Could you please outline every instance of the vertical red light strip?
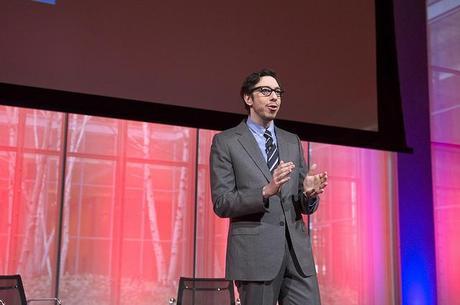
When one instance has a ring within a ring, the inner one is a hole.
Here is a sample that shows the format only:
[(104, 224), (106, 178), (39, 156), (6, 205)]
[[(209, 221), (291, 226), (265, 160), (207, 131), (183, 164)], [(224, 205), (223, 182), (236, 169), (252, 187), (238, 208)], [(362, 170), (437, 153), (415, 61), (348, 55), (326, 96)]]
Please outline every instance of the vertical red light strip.
[(458, 287), (460, 280), (460, 238), (458, 232), (458, 226), (460, 222), (460, 206), (459, 202), (460, 194), (460, 145), (452, 145), (440, 143), (432, 143), (433, 167), (434, 177), (433, 181), (435, 209), (435, 222), (437, 265), (438, 287), (438, 305), (459, 305), (460, 301), (457, 297)]

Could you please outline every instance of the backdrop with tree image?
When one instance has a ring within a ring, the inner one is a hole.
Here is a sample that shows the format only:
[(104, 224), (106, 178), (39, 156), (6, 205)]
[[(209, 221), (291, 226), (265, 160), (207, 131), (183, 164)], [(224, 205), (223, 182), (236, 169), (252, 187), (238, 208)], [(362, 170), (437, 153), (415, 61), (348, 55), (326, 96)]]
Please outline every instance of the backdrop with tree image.
[[(163, 304), (176, 293), (179, 276), (193, 276), (193, 266), (197, 277), (224, 277), (226, 241), (228, 221), (215, 216), (212, 208), (209, 181), (209, 152), (214, 131), (80, 115), (0, 106), (0, 273), (22, 273), (28, 297), (52, 296), (57, 282), (59, 297), (67, 304)], [(329, 171), (330, 184), (317, 213), (311, 219), (311, 235), (321, 287), (323, 304), (392, 304), (393, 278), (390, 200), (391, 154), (360, 149), (318, 144), (304, 144), (305, 152), (310, 148), (312, 160), (322, 169)], [(59, 171), (65, 156), (65, 177)], [(64, 155), (62, 147), (65, 139), (67, 144)]]

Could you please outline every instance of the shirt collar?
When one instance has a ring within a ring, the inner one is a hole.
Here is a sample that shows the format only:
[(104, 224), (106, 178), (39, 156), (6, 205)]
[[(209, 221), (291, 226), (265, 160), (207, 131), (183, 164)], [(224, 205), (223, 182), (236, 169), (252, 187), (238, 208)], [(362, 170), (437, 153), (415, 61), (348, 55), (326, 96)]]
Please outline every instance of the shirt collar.
[(247, 121), (246, 121), (248, 126), (251, 130), (252, 132), (263, 136), (263, 133), (264, 135), (266, 129), (268, 129), (271, 133), (273, 136), (274, 134), (274, 123), (272, 120), (270, 123), (268, 127), (269, 128), (265, 128), (262, 126), (256, 123), (248, 116)]

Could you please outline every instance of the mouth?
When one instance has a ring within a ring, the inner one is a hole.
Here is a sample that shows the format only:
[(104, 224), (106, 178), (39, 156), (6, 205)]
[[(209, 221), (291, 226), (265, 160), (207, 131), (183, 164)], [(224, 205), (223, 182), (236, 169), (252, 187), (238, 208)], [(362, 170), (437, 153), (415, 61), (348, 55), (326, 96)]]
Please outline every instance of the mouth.
[(278, 109), (278, 105), (274, 104), (269, 104), (271, 105), (267, 105), (268, 109), (271, 111), (277, 111)]

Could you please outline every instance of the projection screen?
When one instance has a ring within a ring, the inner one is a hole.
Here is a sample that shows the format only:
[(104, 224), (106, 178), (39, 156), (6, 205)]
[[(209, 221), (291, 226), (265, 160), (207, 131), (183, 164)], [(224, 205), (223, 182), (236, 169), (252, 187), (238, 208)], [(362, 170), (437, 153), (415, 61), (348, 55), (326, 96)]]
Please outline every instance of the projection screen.
[[(1, 32), (0, 83), (11, 84), (117, 98), (113, 100), (114, 106), (129, 107), (129, 100), (162, 105), (184, 107), (179, 109), (194, 109), (227, 114), (246, 114), (238, 92), (243, 79), (248, 73), (265, 68), (271, 68), (279, 74), (282, 86), (286, 93), (283, 98), (279, 118), (293, 124), (297, 123), (375, 132), (379, 131), (377, 42), (375, 1), (359, 0), (352, 3), (340, 1), (214, 1), (208, 0), (186, 1), (119, 1), (59, 0), (45, 4), (37, 1), (12, 1), (3, 1), (0, 17), (2, 24)], [(62, 110), (78, 108), (71, 99), (61, 101)], [(181, 114), (179, 110), (177, 116), (179, 125)]]

